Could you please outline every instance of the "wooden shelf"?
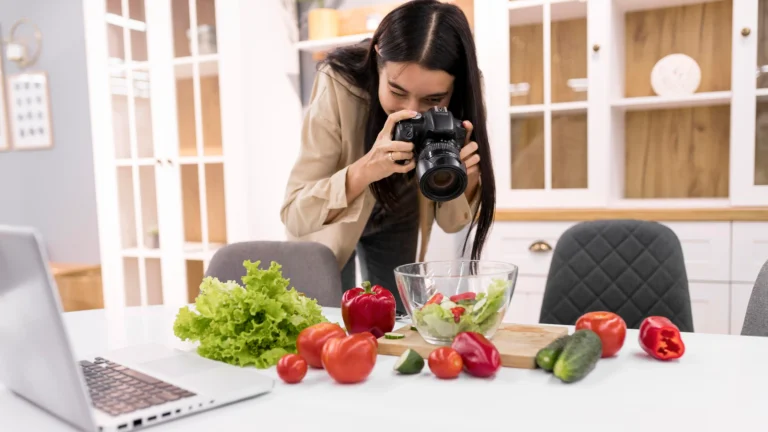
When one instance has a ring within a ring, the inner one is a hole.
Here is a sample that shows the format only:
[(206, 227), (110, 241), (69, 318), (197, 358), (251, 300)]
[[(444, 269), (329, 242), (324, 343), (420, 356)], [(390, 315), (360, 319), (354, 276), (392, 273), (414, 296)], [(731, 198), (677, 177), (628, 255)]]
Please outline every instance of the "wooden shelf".
[(373, 33), (367, 33), (363, 34), (344, 36), (333, 38), (318, 40), (309, 40), (297, 42), (295, 45), (299, 51), (309, 52), (313, 53), (330, 51), (335, 48), (343, 46), (353, 45), (373, 36)]
[(534, 210), (500, 209), (496, 211), (495, 220), (500, 221), (581, 221), (615, 219), (634, 219), (658, 221), (768, 221), (768, 207), (761, 208), (720, 208), (678, 209), (660, 208), (652, 209), (619, 209), (613, 208), (591, 209), (556, 209)]
[(682, 108), (705, 106), (716, 106), (727, 105), (731, 103), (732, 91), (721, 91), (719, 92), (714, 92), (696, 93), (691, 95), (681, 96), (655, 96), (624, 98), (612, 103), (612, 107), (629, 111)]
[(615, 2), (626, 12), (646, 10), (667, 8), (671, 7), (680, 6), (695, 5), (699, 4), (720, 1), (718, 0), (612, 0)]

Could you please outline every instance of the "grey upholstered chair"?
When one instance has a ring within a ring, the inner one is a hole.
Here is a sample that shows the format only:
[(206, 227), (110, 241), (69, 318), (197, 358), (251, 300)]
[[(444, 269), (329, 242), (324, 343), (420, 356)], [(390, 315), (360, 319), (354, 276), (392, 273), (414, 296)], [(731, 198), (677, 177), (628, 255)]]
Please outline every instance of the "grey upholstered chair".
[(766, 262), (761, 269), (758, 275), (749, 300), (745, 318), (741, 334), (747, 336), (768, 336), (768, 262)]
[(638, 328), (644, 318), (653, 315), (667, 316), (683, 331), (693, 332), (693, 325), (690, 296), (682, 248), (678, 238), (671, 229), (659, 223), (633, 220), (605, 220), (579, 223), (566, 231), (558, 241), (553, 252), (540, 315), (540, 322), (550, 324), (573, 325), (582, 314), (592, 311), (611, 311), (621, 316), (629, 328)]
[(290, 279), (290, 285), (307, 296), (318, 300), (318, 305), (330, 307), (340, 307), (342, 292), (341, 274), (334, 253), (327, 246), (314, 242), (255, 241), (251, 242), (234, 243), (218, 250), (212, 258), (205, 275), (227, 281), (232, 280), (242, 283), (241, 279), (246, 272), (243, 262), (247, 260), (254, 261), (261, 260), (260, 268), (267, 269), (272, 261), (280, 263), (284, 277)]

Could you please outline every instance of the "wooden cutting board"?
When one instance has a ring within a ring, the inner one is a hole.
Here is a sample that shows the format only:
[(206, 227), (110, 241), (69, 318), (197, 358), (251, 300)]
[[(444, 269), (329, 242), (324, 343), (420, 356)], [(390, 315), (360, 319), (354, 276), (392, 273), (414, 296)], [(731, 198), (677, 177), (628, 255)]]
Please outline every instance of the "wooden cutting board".
[[(538, 351), (559, 337), (568, 333), (568, 328), (559, 326), (549, 326), (506, 324), (502, 324), (499, 328), (491, 341), (499, 351), (503, 367), (530, 369), (536, 368), (535, 357)], [(432, 351), (441, 346), (431, 344), (425, 341), (416, 330), (412, 330), (410, 323), (393, 332), (406, 335), (404, 339), (388, 339), (381, 337), (378, 341), (378, 354), (398, 356), (410, 348), (417, 352), (426, 359)]]

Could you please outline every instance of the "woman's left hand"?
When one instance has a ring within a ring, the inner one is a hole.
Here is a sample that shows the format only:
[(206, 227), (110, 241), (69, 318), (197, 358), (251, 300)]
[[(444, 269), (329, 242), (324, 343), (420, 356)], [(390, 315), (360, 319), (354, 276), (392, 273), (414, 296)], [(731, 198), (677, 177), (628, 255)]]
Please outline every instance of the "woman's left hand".
[(467, 169), (468, 183), (465, 193), (468, 201), (471, 202), (476, 193), (480, 177), (480, 157), (477, 152), (478, 148), (478, 144), (474, 141), (470, 141), (473, 129), (473, 124), (469, 121), (464, 121), (463, 125), (466, 130), (466, 135), (465, 144), (460, 153), (460, 157)]

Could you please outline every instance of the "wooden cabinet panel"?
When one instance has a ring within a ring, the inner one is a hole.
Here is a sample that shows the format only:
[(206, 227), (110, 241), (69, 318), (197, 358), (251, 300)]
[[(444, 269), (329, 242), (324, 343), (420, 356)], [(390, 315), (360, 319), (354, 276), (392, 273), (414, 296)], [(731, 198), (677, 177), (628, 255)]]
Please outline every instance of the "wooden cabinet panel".
[(625, 97), (654, 96), (650, 78), (652, 69), (661, 58), (674, 53), (683, 53), (693, 58), (701, 67), (701, 82), (696, 92), (707, 92), (729, 90), (731, 82), (732, 4), (731, 0), (726, 0), (657, 9), (643, 10), (626, 14), (625, 37)]
[(702, 107), (630, 112), (626, 113), (625, 148), (625, 198), (728, 198), (729, 187), (730, 129), (730, 106), (725, 106)]

